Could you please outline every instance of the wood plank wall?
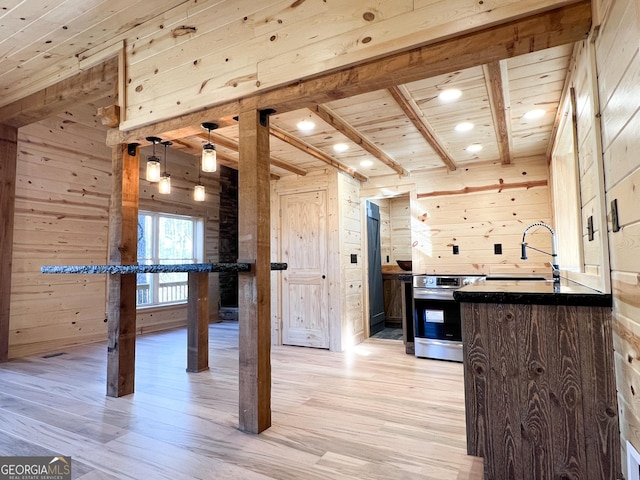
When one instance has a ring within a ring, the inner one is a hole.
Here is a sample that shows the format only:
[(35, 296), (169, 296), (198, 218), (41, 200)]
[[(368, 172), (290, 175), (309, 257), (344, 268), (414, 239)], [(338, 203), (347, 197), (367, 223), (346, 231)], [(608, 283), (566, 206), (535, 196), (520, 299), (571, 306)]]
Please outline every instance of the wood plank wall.
[(13, 262), (13, 276), (10, 329), (10, 357), (57, 349), (69, 345), (105, 339), (107, 330), (105, 309), (106, 277), (100, 275), (88, 276), (67, 275), (45, 276), (40, 273), (40, 266), (48, 264), (105, 264), (107, 259), (108, 229), (108, 207), (111, 190), (111, 149), (105, 146), (104, 133), (95, 129), (85, 109), (80, 109), (19, 129), (19, 136)]
[[(217, 1), (184, 2), (153, 20), (145, 22), (113, 39), (126, 43), (126, 104), (124, 128), (130, 128), (191, 111), (219, 102), (239, 98), (325, 71), (360, 62), (414, 46), (430, 43), (488, 25), (519, 17), (528, 12), (543, 10), (566, 4), (566, 0), (498, 0), (481, 3), (467, 0), (457, 1), (454, 7), (443, 9), (439, 1), (385, 0), (376, 3), (375, 8), (366, 0), (351, 0), (346, 11), (342, 2), (311, 1), (295, 2), (284, 0), (264, 3), (251, 0)], [(84, 52), (84, 57), (99, 56), (103, 46)]]
[(379, 206), (380, 210), (380, 221), (381, 261), (383, 266), (386, 265), (397, 267), (396, 260), (411, 260), (411, 227), (410, 220), (411, 216), (409, 196), (406, 194), (399, 197), (375, 199), (371, 200)]
[[(9, 341), (9, 357), (15, 357), (61, 349), (70, 345), (106, 339), (106, 283), (103, 275), (41, 275), (40, 266), (48, 264), (103, 264), (107, 262), (108, 206), (111, 190), (111, 149), (105, 146), (105, 130), (95, 118), (96, 105), (79, 105), (64, 114), (21, 128), (19, 132), (10, 328)], [(218, 242), (217, 223), (218, 208), (217, 177), (207, 178), (208, 200), (206, 206), (194, 205), (189, 190), (197, 177), (194, 158), (176, 153), (169, 158), (177, 158), (174, 169), (169, 163), (174, 191), (168, 198), (160, 198), (144, 179), (141, 183), (141, 208), (204, 216), (207, 220), (206, 259), (217, 259)], [(138, 333), (186, 324), (186, 306), (147, 310), (138, 313)], [(217, 279), (212, 275), (210, 286), (213, 306), (217, 312)], [(216, 319), (216, 313), (212, 311), (211, 318)]]
[(411, 260), (412, 256), (411, 219), (411, 215), (410, 200), (408, 195), (404, 195), (389, 199), (390, 209), (390, 225), (391, 255), (390, 263), (396, 264), (396, 260)]
[[(609, 291), (608, 259), (606, 233), (606, 215), (604, 211), (602, 158), (599, 152), (601, 148), (600, 135), (600, 123), (596, 114), (598, 103), (596, 76), (592, 66), (593, 46), (591, 42), (581, 42), (576, 48), (574, 64), (569, 72), (568, 93), (574, 92), (575, 102), (574, 124), (575, 146), (577, 150), (578, 170), (577, 174), (580, 187), (580, 220), (578, 226), (582, 250), (582, 263), (579, 272), (569, 272), (570, 277), (601, 291)], [(555, 215), (559, 223), (566, 224), (570, 222), (572, 213), (557, 201), (555, 211)], [(559, 170), (553, 180), (562, 188), (573, 180), (573, 172), (564, 172), (572, 178), (564, 178)], [(593, 218), (594, 235), (591, 241), (587, 233), (588, 218)]]
[[(520, 261), (522, 234), (527, 225), (539, 221), (550, 222), (551, 212), (546, 160), (542, 157), (527, 159), (517, 159), (509, 166), (492, 163), (464, 168), (452, 173), (443, 169), (422, 174), (413, 174), (411, 178), (398, 180), (394, 175), (372, 180), (363, 186), (361, 194), (365, 197), (380, 195), (384, 191), (411, 192), (412, 256), (414, 273), (456, 273), (467, 274), (521, 272), (533, 272), (550, 273), (550, 268), (544, 264), (551, 258), (531, 250), (527, 261)], [(551, 237), (544, 228), (527, 234), (527, 243), (547, 251), (551, 251)], [(502, 244), (502, 255), (493, 254), (495, 243)], [(459, 254), (453, 254), (453, 245), (459, 246)]]
[[(337, 173), (338, 186), (339, 220), (341, 224), (339, 240), (340, 258), (341, 309), (342, 325), (340, 339), (333, 348), (341, 350), (364, 340), (364, 299), (363, 280), (365, 260), (363, 246), (364, 225), (362, 217), (363, 206), (360, 197), (360, 182), (345, 174)], [(357, 263), (351, 263), (351, 255), (356, 255)]]
[[(602, 28), (595, 44), (602, 123), (602, 142), (604, 165), (609, 246), (610, 251), (612, 292), (614, 296), (614, 341), (621, 437), (624, 457), (625, 439), (630, 441), (640, 451), (640, 352), (640, 191), (638, 187), (640, 180), (640, 98), (638, 91), (640, 73), (640, 4), (635, 0), (611, 0), (598, 2), (600, 11), (605, 12)], [(617, 199), (620, 228), (616, 233), (612, 230), (610, 202)]]

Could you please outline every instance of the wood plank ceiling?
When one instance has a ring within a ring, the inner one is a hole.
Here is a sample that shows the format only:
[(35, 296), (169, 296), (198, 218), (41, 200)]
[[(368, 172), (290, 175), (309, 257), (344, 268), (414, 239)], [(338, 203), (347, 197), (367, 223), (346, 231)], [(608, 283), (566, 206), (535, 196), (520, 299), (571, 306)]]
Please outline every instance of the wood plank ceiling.
[[(453, 72), (390, 88), (285, 113), (277, 113), (271, 117), (271, 171), (274, 176), (301, 175), (316, 169), (339, 168), (362, 180), (385, 175), (402, 175), (442, 168), (453, 170), (488, 161), (510, 163), (516, 159), (546, 154), (556, 121), (558, 105), (573, 50), (572, 43), (489, 64)], [(65, 1), (53, 8), (31, 0), (25, 0), (0, 10), (0, 108), (17, 100), (18, 90), (28, 93), (38, 90), (38, 79), (53, 75), (76, 60), (78, 55), (118, 31), (122, 31), (153, 16), (145, 2), (113, 0)], [(214, 131), (212, 138), (217, 146), (221, 163), (236, 168), (238, 159), (238, 128), (232, 125)], [(202, 129), (198, 134), (181, 139), (171, 138), (176, 148), (198, 155), (207, 138), (206, 132)], [(456, 101), (444, 102), (438, 95), (446, 89), (458, 89), (462, 94)], [(153, 6), (156, 13), (175, 5), (175, 1), (160, 0)], [(296, 125), (302, 120), (310, 120), (316, 125), (311, 131), (301, 132)], [(455, 127), (465, 122), (474, 126), (469, 131), (458, 131)], [(528, 119), (525, 113), (541, 109), (541, 117)], [(346, 151), (335, 151), (335, 144), (346, 144)], [(470, 151), (470, 145), (481, 145), (481, 151)], [(102, 20), (95, 22), (97, 12)]]

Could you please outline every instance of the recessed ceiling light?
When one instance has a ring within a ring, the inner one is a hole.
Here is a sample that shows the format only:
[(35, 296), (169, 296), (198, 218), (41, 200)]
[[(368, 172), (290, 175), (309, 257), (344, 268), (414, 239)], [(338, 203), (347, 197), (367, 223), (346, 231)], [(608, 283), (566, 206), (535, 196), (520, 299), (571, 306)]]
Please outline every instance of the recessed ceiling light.
[(528, 120), (541, 118), (541, 117), (545, 115), (545, 110), (541, 109), (535, 109), (525, 113), (523, 117)]
[(315, 123), (310, 120), (307, 119), (300, 121), (297, 124), (297, 129), (303, 132), (308, 132), (312, 131), (315, 127)]
[(474, 128), (474, 124), (470, 122), (464, 122), (460, 123), (455, 126), (455, 130), (459, 132), (466, 132), (471, 130)]
[(373, 161), (369, 160), (362, 160), (359, 165), (365, 168), (370, 168), (372, 165), (373, 167)]
[(460, 90), (456, 89), (446, 89), (441, 92), (438, 96), (441, 101), (446, 102), (451, 102), (456, 100), (461, 97), (462, 93)]
[(484, 147), (480, 144), (472, 144), (467, 147), (466, 150), (467, 151), (471, 153), (476, 153), (482, 150), (483, 148)]
[(340, 153), (346, 152), (349, 148), (349, 147), (347, 144), (343, 143), (338, 143), (334, 145), (333, 148), (335, 152)]

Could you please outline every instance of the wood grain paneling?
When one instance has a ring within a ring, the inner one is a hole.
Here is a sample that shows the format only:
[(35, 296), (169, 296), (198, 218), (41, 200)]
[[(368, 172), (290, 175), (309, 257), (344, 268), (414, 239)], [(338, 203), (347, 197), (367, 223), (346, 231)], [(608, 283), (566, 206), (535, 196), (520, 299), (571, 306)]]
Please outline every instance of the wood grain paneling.
[[(111, 150), (104, 145), (104, 131), (101, 142), (97, 143), (93, 128), (85, 125), (89, 122), (71, 120), (84, 116), (71, 107), (65, 118), (51, 119), (47, 125), (35, 124), (19, 129), (19, 143), (15, 217), (16, 233), (13, 260), (16, 284), (12, 300), (12, 316), (10, 356), (106, 338), (107, 330), (105, 320), (106, 277), (97, 276), (84, 283), (81, 277), (59, 276), (44, 277), (40, 272), (40, 266), (48, 264), (103, 264), (107, 261), (108, 204), (111, 193)], [(33, 305), (40, 305), (41, 309), (34, 309)]]
[[(351, 95), (424, 78), (424, 71), (431, 70), (436, 75), (543, 48), (560, 45), (584, 38), (590, 19), (590, 9), (587, 4), (571, 5), (564, 11), (555, 11), (553, 21), (542, 12), (566, 4), (558, 1), (507, 0), (493, 4), (479, 15), (476, 7), (466, 0), (459, 0), (460, 7), (442, 12), (438, 3), (425, 5), (421, 9), (409, 6), (406, 12), (398, 13), (406, 2), (381, 2), (379, 15), (369, 10), (364, 2), (352, 6), (351, 13), (360, 8), (359, 14), (344, 15), (339, 6), (327, 5), (328, 11), (281, 26), (282, 31), (263, 36), (243, 35), (246, 25), (263, 17), (264, 11), (255, 16), (236, 14), (235, 20), (218, 20), (216, 15), (202, 15), (202, 21), (190, 35), (184, 35), (180, 43), (180, 56), (175, 62), (162, 60), (162, 69), (157, 62), (128, 64), (127, 97), (129, 101), (124, 128), (128, 129), (182, 113), (186, 114), (213, 104), (206, 97), (228, 102), (241, 97), (246, 98), (259, 92), (325, 71), (332, 71), (417, 45), (424, 45), (493, 24), (490, 43), (485, 49), (478, 40), (461, 46), (460, 55), (451, 52), (452, 47), (446, 47), (446, 67), (429, 69), (419, 60), (420, 76), (398, 76), (386, 85), (378, 81), (368, 87), (362, 81), (371, 74), (359, 75), (359, 92), (351, 91)], [(501, 32), (512, 37), (500, 46), (496, 45), (495, 25), (521, 17), (527, 13), (533, 14), (530, 25), (514, 28), (510, 26)], [(265, 105), (254, 103), (253, 107), (260, 108), (279, 104), (278, 110), (290, 110), (304, 106), (301, 101), (305, 96), (300, 91), (284, 105), (281, 93), (274, 94), (280, 99), (264, 97)], [(334, 85), (336, 78), (319, 81), (324, 85), (319, 104), (336, 98), (334, 94), (326, 95), (327, 91), (345, 90)], [(146, 38), (145, 42), (160, 42), (171, 35), (170, 29), (156, 27), (151, 37)], [(190, 22), (191, 10), (176, 9), (172, 22)], [(383, 69), (371, 66), (379, 74), (389, 75), (404, 70), (390, 63)], [(218, 48), (212, 49), (204, 37), (218, 29)], [(133, 58), (136, 32), (131, 32), (127, 56), (130, 62)], [(248, 61), (242, 56), (233, 55), (238, 50), (256, 53)], [(332, 26), (318, 34), (315, 23)], [(237, 113), (228, 111), (224, 114), (210, 114), (215, 118)], [(545, 24), (554, 30), (540, 31), (540, 24)], [(470, 45), (480, 50), (474, 54), (469, 52)], [(283, 10), (290, 6), (278, 3), (277, 7)], [(297, 42), (298, 35), (305, 35), (303, 42)], [(245, 6), (245, 10), (252, 13), (256, 9)], [(536, 37), (524, 40), (529, 35)]]
[(0, 123), (0, 186), (0, 209), (3, 218), (0, 227), (0, 362), (8, 361), (10, 319), (12, 264), (14, 229), (14, 219), (16, 188), (16, 173), (18, 141), (18, 132), (16, 128)]
[[(416, 186), (418, 196), (416, 217), (412, 218), (412, 235), (414, 272), (460, 273), (489, 273), (495, 271), (517, 270), (522, 271), (548, 271), (544, 264), (549, 260), (545, 255), (532, 253), (528, 261), (520, 261), (520, 246), (523, 230), (529, 225), (537, 221), (549, 222), (550, 212), (549, 190), (546, 185), (529, 189), (525, 188), (502, 190), (497, 189), (457, 195), (441, 195), (419, 198), (424, 188), (419, 181)], [(438, 189), (446, 192), (451, 182), (463, 184), (467, 178), (472, 186), (477, 180), (477, 175), (494, 175), (491, 185), (507, 184), (519, 180), (525, 175), (528, 182), (547, 178), (546, 172), (541, 172), (541, 178), (530, 175), (527, 166), (536, 162), (521, 163), (517, 159), (511, 167), (492, 166), (469, 168), (457, 175), (439, 177)], [(550, 251), (550, 235), (533, 233), (526, 241), (545, 251)], [(494, 244), (501, 244), (504, 252), (498, 256), (494, 252)], [(453, 254), (453, 245), (459, 246), (459, 254)]]
[[(640, 405), (636, 399), (640, 388), (640, 371), (637, 364), (640, 353), (640, 313), (639, 292), (640, 264), (637, 260), (640, 246), (638, 241), (639, 225), (637, 186), (640, 175), (640, 161), (637, 154), (640, 123), (640, 99), (636, 92), (640, 73), (640, 12), (638, 1), (598, 1), (600, 9), (606, 12), (595, 45), (603, 131), (602, 137), (606, 195), (606, 208), (608, 215), (608, 242), (610, 249), (612, 289), (614, 297), (614, 343), (616, 347), (616, 359), (615, 366), (619, 399), (621, 443), (630, 442), (639, 450)], [(617, 198), (618, 210), (623, 228), (617, 232), (612, 232), (610, 202)]]
[(485, 457), (485, 479), (523, 478), (533, 480), (559, 478), (617, 479), (620, 475), (618, 425), (616, 395), (614, 383), (610, 309), (603, 307), (483, 304), (463, 304), (468, 445), (468, 453)]
[(390, 207), (390, 219), (391, 263), (395, 263), (396, 260), (411, 260), (412, 257), (411, 252), (412, 236), (411, 231), (411, 219), (410, 202), (408, 194), (403, 196), (389, 199)]
[[(50, 264), (105, 264), (107, 257), (108, 223), (108, 204), (111, 193), (111, 154), (104, 141), (106, 129), (95, 120), (96, 105), (78, 105), (68, 109), (62, 114), (19, 129), (19, 140), (13, 256), (12, 314), (9, 337), (11, 357), (87, 342), (105, 339), (107, 334), (105, 319), (106, 276), (42, 276), (40, 266)], [(205, 220), (205, 261), (218, 261), (218, 226), (219, 184), (217, 175), (203, 174), (202, 179), (207, 188), (207, 202), (197, 203), (192, 200), (192, 188), (197, 179), (198, 158), (169, 149), (168, 168), (172, 174), (173, 192), (169, 197), (158, 195), (157, 188), (143, 179), (140, 183), (140, 209), (200, 217)], [(186, 305), (140, 310), (137, 315), (137, 333), (186, 325)], [(210, 297), (217, 299), (217, 275), (209, 275)], [(141, 149), (141, 178), (144, 178), (145, 160), (151, 149), (146, 147)], [(211, 301), (210, 319), (217, 320), (217, 301)]]
[[(339, 252), (340, 316), (342, 323), (339, 338), (332, 338), (331, 346), (333, 350), (341, 351), (359, 343), (365, 338), (364, 281), (364, 268), (366, 255), (363, 251), (365, 226), (362, 217), (362, 202), (360, 198), (360, 183), (351, 177), (344, 174), (337, 174), (337, 208), (339, 220), (341, 225), (338, 246)], [(351, 262), (351, 255), (356, 255), (356, 263)]]

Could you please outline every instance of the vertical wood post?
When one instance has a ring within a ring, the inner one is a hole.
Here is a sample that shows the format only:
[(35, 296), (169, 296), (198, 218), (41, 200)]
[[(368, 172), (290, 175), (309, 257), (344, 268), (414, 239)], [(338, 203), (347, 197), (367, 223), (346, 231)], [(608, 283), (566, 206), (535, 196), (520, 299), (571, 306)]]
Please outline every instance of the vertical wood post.
[(239, 311), (239, 429), (247, 432), (258, 433), (271, 427), (270, 305), (270, 207), (269, 136), (268, 117), (257, 110), (240, 113), (239, 120), (239, 226), (238, 231), (240, 260), (256, 264), (252, 272), (239, 273), (238, 281), (239, 297), (238, 301)]
[[(108, 357), (107, 368), (107, 396), (118, 397), (133, 393), (134, 389), (135, 365), (136, 317), (136, 274), (116, 274), (107, 276)], [(131, 265), (137, 263), (138, 208), (139, 196), (139, 152), (138, 147), (122, 144), (113, 148), (113, 179), (109, 215), (109, 264)]]
[(13, 239), (15, 201), (15, 193), (17, 158), (17, 129), (0, 123), (0, 362), (6, 362), (8, 357), (10, 313)]
[(209, 272), (188, 272), (188, 297), (187, 330), (188, 347), (187, 356), (187, 372), (200, 372), (208, 369), (208, 336), (209, 314), (209, 301), (208, 296), (209, 276)]

